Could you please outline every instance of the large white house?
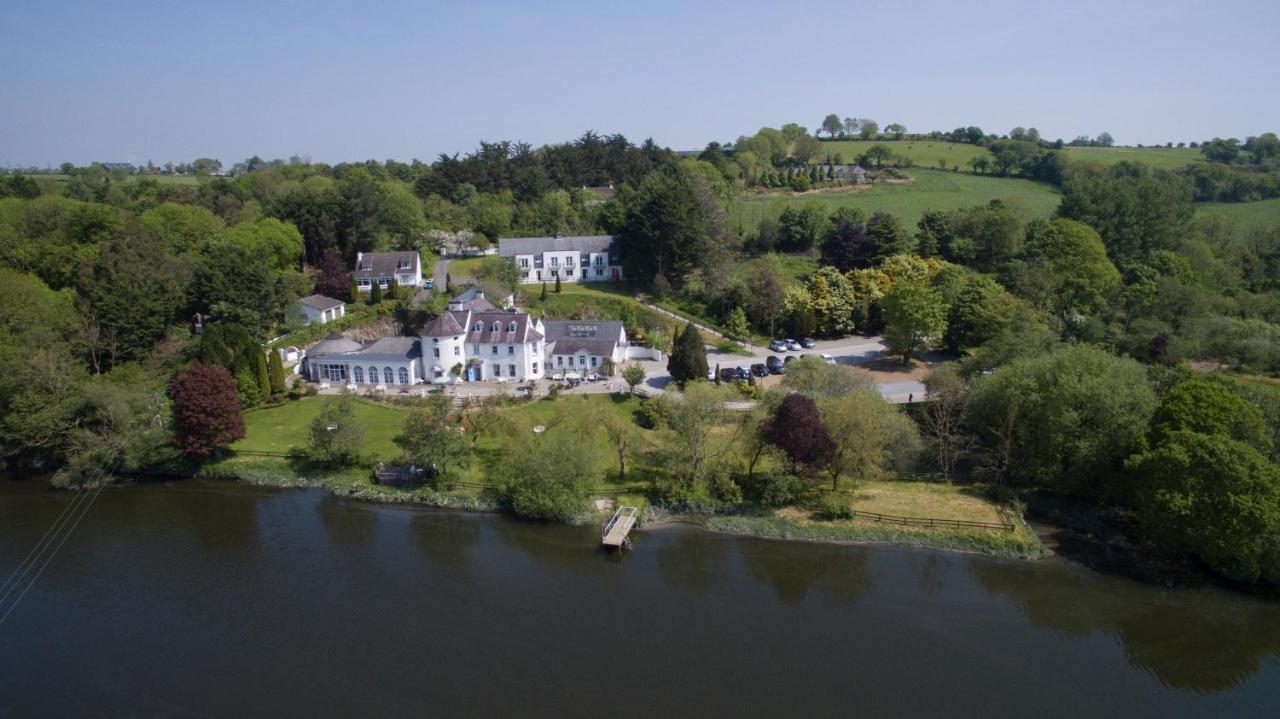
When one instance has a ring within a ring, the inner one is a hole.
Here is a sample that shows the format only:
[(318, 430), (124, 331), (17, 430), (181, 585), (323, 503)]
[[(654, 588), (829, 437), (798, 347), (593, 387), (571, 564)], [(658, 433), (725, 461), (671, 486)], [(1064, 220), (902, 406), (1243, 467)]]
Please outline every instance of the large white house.
[(616, 366), (626, 360), (629, 351), (622, 321), (573, 320), (544, 322), (514, 309), (497, 309), (480, 294), (465, 300), (454, 298), (449, 308), (423, 327), (418, 337), (382, 338), (368, 345), (334, 335), (319, 343), (307, 353), (303, 374), (312, 381), (355, 386), (380, 386), (409, 385), (441, 379), (445, 381), (523, 381), (553, 377), (570, 372), (584, 373), (599, 372), (606, 358)]
[(622, 279), (623, 273), (617, 246), (612, 235), (566, 237), (558, 235), (553, 237), (503, 238), (499, 240), (499, 256), (515, 263), (520, 272), (520, 282), (525, 283), (554, 282), (557, 278), (564, 282), (591, 282)]
[(402, 287), (409, 286), (416, 288), (423, 286), (423, 277), (419, 253), (414, 251), (402, 252), (363, 252), (357, 254), (353, 278), (359, 291), (371, 291), (372, 285), (376, 283), (385, 291), (394, 281)]

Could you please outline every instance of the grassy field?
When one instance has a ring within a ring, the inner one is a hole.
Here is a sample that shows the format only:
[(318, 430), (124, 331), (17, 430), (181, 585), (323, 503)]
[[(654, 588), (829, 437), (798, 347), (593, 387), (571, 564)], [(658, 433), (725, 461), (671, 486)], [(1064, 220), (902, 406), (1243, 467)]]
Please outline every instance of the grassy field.
[(1068, 159), (1074, 161), (1092, 162), (1109, 165), (1125, 161), (1139, 162), (1153, 168), (1171, 170), (1182, 167), (1203, 157), (1199, 149), (1181, 148), (1098, 147), (1068, 147), (1062, 149)]
[(822, 150), (812, 161), (825, 163), (828, 154), (839, 154), (843, 163), (854, 163), (858, 157), (873, 145), (882, 144), (889, 148), (895, 155), (909, 158), (918, 167), (937, 168), (939, 161), (944, 162), (947, 170), (957, 166), (964, 171), (969, 170), (968, 161), (975, 157), (989, 155), (985, 148), (969, 144), (948, 142), (939, 140), (897, 141), (883, 140), (870, 141), (853, 140), (822, 142)]
[(475, 271), (485, 258), (483, 257), (466, 257), (468, 258), (451, 259), (448, 266), (448, 272), (452, 279), (456, 280), (468, 276), (473, 276)]
[[(200, 178), (193, 176), (163, 175), (129, 175), (124, 177), (124, 182), (134, 182), (144, 179), (153, 179), (162, 184), (188, 185), (195, 186), (199, 184)], [(62, 184), (67, 182), (70, 178), (60, 174), (35, 174), (29, 176), (38, 181), (50, 182)]]
[(911, 229), (925, 210), (948, 210), (984, 204), (993, 199), (1001, 198), (1022, 209), (1027, 218), (1048, 217), (1057, 207), (1060, 197), (1055, 189), (1047, 185), (1022, 179), (986, 177), (916, 168), (908, 172), (915, 180), (906, 184), (878, 184), (859, 192), (814, 192), (801, 195), (786, 193), (766, 193), (742, 196), (733, 201), (729, 210), (730, 221), (735, 228), (750, 232), (764, 217), (776, 218), (787, 206), (816, 202), (828, 213), (845, 206), (862, 208), (868, 215), (878, 211), (894, 214)]
[(1243, 229), (1264, 226), (1280, 226), (1280, 198), (1266, 200), (1237, 203), (1202, 203), (1197, 205), (1197, 216), (1215, 215), (1226, 218), (1235, 222)]
[[(232, 447), (234, 451), (284, 453), (295, 447), (306, 447), (311, 422), (319, 413), (324, 404), (334, 401), (333, 396), (319, 396), (287, 403), (282, 406), (253, 410), (245, 413), (246, 437)], [(362, 400), (356, 403), (356, 415), (365, 431), (366, 452), (381, 457), (393, 457), (400, 452), (392, 440), (400, 431), (409, 410)]]
[(859, 482), (850, 494), (850, 503), (854, 510), (907, 517), (928, 517), (978, 522), (997, 523), (1002, 521), (993, 503), (972, 487), (928, 482), (892, 481)]

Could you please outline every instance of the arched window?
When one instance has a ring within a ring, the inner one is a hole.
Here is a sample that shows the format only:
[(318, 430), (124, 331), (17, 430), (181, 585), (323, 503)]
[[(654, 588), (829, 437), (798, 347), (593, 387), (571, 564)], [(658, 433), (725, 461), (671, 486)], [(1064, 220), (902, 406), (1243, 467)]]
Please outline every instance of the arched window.
[(354, 382), (358, 384), (364, 384), (364, 372), (362, 368), (356, 365), (353, 369), (353, 374)]
[(394, 373), (391, 367), (385, 367), (383, 373), (384, 380), (384, 384), (394, 384)]
[(368, 378), (370, 384), (377, 384), (379, 375), (376, 367), (372, 366), (368, 368)]
[(401, 367), (398, 371), (399, 379), (399, 383), (405, 385), (409, 384), (409, 374), (407, 368)]

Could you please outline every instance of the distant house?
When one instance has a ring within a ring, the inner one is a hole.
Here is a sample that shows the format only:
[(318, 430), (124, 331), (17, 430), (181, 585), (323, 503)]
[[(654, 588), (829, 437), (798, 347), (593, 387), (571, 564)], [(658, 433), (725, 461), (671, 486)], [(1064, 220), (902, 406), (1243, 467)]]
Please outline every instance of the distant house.
[(318, 323), (325, 323), (336, 320), (345, 316), (345, 304), (338, 300), (317, 294), (301, 298), (297, 301), (306, 319), (307, 324)]
[(422, 287), (423, 277), (419, 253), (414, 251), (402, 252), (365, 252), (357, 254), (353, 277), (358, 291), (370, 291), (375, 282), (382, 288), (387, 289), (394, 282), (398, 282), (400, 286)]
[(108, 172), (115, 172), (119, 171), (131, 174), (136, 171), (136, 167), (130, 163), (124, 162), (99, 162), (98, 165)]
[(543, 322), (546, 348), (546, 365), (549, 372), (577, 371), (582, 372), (597, 372), (607, 357), (616, 367), (626, 359), (627, 345), (624, 324), (620, 321), (570, 320), (547, 320)]
[(557, 235), (552, 237), (504, 238), (499, 240), (499, 256), (517, 264), (521, 283), (538, 283), (559, 279), (565, 282), (590, 282), (622, 279), (623, 272), (616, 243), (611, 235), (565, 237)]
[(482, 312), (509, 309), (514, 307), (514, 294), (502, 288), (480, 284), (472, 286), (448, 301), (447, 306), (448, 311), (460, 312), (468, 310)]
[(865, 169), (856, 164), (850, 165), (842, 164), (833, 166), (835, 179), (843, 182), (855, 184), (864, 184), (868, 181)]

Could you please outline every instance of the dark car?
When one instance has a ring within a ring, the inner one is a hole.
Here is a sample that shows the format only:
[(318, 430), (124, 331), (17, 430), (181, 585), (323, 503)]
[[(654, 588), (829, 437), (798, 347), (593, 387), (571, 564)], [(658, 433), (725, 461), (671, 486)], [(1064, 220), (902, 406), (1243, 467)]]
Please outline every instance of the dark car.
[(720, 371), (720, 380), (723, 382), (734, 382), (737, 378), (734, 368), (722, 368)]
[(789, 363), (795, 359), (797, 358), (794, 356), (786, 356), (784, 360), (784, 364)]
[(735, 368), (735, 375), (738, 380), (747, 381), (750, 377), (750, 373), (747, 369), (742, 367), (737, 367), (739, 368)]
[(764, 363), (755, 363), (750, 368), (750, 373), (756, 377), (759, 378), (765, 377), (769, 375), (769, 371)]
[(812, 338), (806, 337), (801, 339), (800, 343), (803, 348), (816, 348), (816, 341)]
[(766, 361), (766, 365), (769, 371), (773, 374), (785, 374), (785, 364), (778, 356), (769, 356)]

